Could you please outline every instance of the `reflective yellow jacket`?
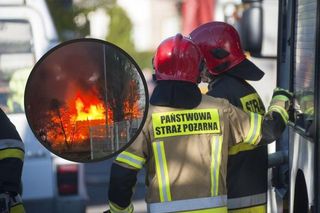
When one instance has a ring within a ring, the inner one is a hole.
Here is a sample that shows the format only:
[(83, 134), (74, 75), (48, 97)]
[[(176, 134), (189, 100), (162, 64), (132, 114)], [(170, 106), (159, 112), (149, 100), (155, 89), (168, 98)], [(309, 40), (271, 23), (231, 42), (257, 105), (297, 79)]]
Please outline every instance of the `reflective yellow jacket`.
[[(138, 170), (145, 166), (147, 173), (147, 178), (146, 182), (147, 188), (146, 200), (149, 212), (205, 211), (216, 212), (227, 212), (226, 172), (229, 146), (239, 143), (257, 144), (261, 137), (261, 126), (262, 116), (254, 113), (246, 113), (230, 104), (225, 99), (215, 98), (203, 95), (201, 103), (195, 109), (180, 109), (150, 105), (147, 119), (143, 129), (134, 142), (116, 158), (116, 163), (126, 168)], [(110, 209), (116, 212), (116, 206)]]

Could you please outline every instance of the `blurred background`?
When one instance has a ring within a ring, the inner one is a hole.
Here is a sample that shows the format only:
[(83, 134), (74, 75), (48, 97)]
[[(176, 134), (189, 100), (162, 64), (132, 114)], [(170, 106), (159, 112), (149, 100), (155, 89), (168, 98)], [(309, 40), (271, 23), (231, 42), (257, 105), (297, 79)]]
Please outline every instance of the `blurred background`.
[[(268, 58), (251, 58), (266, 74), (263, 80), (274, 85), (275, 83), (275, 70), (276, 62), (275, 58), (277, 51), (277, 18), (278, 2), (275, 0), (264, 1), (232, 0), (138, 0), (134, 1), (124, 0), (96, 0), (92, 1), (78, 0), (46, 0), (57, 30), (60, 41), (64, 41), (75, 38), (90, 37), (102, 39), (114, 43), (123, 49), (131, 55), (146, 75), (146, 79), (149, 81), (151, 76), (152, 70), (151, 60), (155, 50), (162, 40), (177, 33), (181, 33), (187, 36), (195, 28), (204, 23), (212, 21), (225, 21), (234, 26), (241, 33), (241, 20), (242, 14), (248, 5), (255, 2), (262, 2), (257, 7), (263, 7), (263, 30), (263, 39), (261, 53), (264, 56), (272, 56)], [(263, 89), (259, 89), (260, 82), (256, 83), (252, 82), (257, 88), (267, 105), (270, 99), (270, 92)], [(206, 90), (206, 85), (200, 85), (201, 89)]]
[[(154, 86), (152, 79), (152, 66), (151, 61), (156, 48), (162, 40), (177, 33), (181, 33), (187, 36), (195, 27), (210, 21), (224, 21), (233, 25), (241, 32), (241, 17), (247, 6), (259, 2), (258, 6), (263, 8), (263, 39), (260, 57), (247, 56), (266, 73), (263, 79), (258, 82), (251, 82), (263, 99), (264, 103), (268, 106), (276, 80), (277, 27), (278, 1), (274, 0), (263, 1), (219, 0), (90, 0), (0, 0), (0, 107), (8, 113), (28, 146), (27, 150), (23, 177), (24, 183), (24, 198), (31, 212), (101, 212), (107, 209), (107, 195), (110, 165), (113, 159), (93, 163), (81, 164), (65, 161), (57, 156), (53, 156), (38, 143), (32, 134), (25, 119), (18, 117), (17, 113), (24, 114), (23, 105), (24, 87), (28, 76), (33, 66), (48, 50), (61, 42), (77, 38), (98, 38), (115, 44), (127, 52), (135, 60), (142, 70), (148, 84), (149, 94)], [(134, 199), (135, 212), (146, 212), (146, 206), (144, 202), (144, 171), (139, 176)], [(36, 171), (44, 173), (44, 178), (34, 177)], [(205, 93), (207, 84), (199, 84), (200, 89)], [(39, 204), (41, 200), (45, 200), (48, 204)]]

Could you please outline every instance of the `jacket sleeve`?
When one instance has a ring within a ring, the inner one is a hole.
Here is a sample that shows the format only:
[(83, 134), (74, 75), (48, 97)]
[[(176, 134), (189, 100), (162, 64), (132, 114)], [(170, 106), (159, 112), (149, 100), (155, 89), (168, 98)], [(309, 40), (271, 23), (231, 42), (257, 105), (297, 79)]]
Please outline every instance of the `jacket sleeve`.
[(279, 138), (284, 130), (288, 122), (289, 117), (288, 115), (290, 98), (286, 97), (283, 92), (276, 91), (267, 112), (265, 116), (262, 116), (256, 113), (246, 113), (230, 104), (228, 108), (227, 107), (229, 117), (230, 127), (231, 133), (234, 137), (236, 144), (241, 142), (256, 145), (260, 140), (269, 143)]
[(118, 155), (113, 163), (111, 170), (109, 190), (108, 194), (109, 198), (109, 204), (111, 212), (133, 212), (133, 206), (131, 200), (137, 179), (137, 174), (140, 169), (142, 169), (145, 164), (148, 157), (148, 152), (146, 131), (147, 130), (143, 129), (135, 140), (126, 150), (122, 152)]
[(292, 100), (292, 93), (286, 90), (280, 88), (276, 88), (274, 91), (272, 99), (267, 112), (264, 118), (263, 126), (262, 131), (263, 138), (265, 142), (269, 143), (275, 140), (279, 139), (279, 138), (286, 127), (287, 124), (289, 119), (289, 115), (288, 112), (289, 112)]
[(281, 115), (277, 112), (273, 112), (271, 111), (265, 116), (262, 125), (262, 141), (265, 143), (270, 143), (280, 138), (281, 135), (285, 129), (287, 125), (287, 122), (282, 119)]
[(109, 203), (110, 211), (113, 212), (122, 212), (120, 211), (129, 212), (133, 212), (133, 207), (131, 202), (131, 198), (133, 194), (133, 190), (137, 180), (137, 170), (130, 169), (119, 165), (115, 163), (113, 163), (111, 168), (111, 172), (109, 188), (108, 194), (109, 198)]
[[(238, 108), (230, 104), (229, 104), (227, 108), (225, 109), (228, 115), (229, 124), (230, 128), (230, 133), (233, 138), (234, 139), (229, 141), (233, 141), (236, 143), (245, 143), (253, 145), (256, 145), (260, 140), (262, 136), (261, 131), (262, 128), (263, 116), (257, 113), (249, 113), (245, 112)], [(236, 145), (234, 144), (229, 144), (232, 145)]]
[(24, 156), (24, 145), (14, 125), (10, 121), (4, 112), (0, 109), (0, 170), (0, 192), (12, 192), (21, 193), (21, 179), (22, 171)]

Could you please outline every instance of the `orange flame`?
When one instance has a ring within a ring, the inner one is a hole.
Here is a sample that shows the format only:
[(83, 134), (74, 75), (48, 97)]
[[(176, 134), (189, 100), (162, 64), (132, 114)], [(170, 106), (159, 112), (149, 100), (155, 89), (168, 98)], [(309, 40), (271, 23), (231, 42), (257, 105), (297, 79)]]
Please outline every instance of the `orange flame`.
[(142, 115), (142, 113), (139, 106), (138, 101), (135, 102), (130, 104), (130, 103), (128, 100), (124, 102), (124, 110), (125, 118), (130, 120), (131, 119), (140, 118)]
[(75, 102), (75, 107), (77, 112), (76, 116), (75, 121), (94, 120), (101, 120), (105, 119), (105, 111), (106, 111), (102, 103), (94, 104), (90, 104), (86, 106), (85, 107), (84, 103), (79, 96)]
[[(52, 110), (48, 112), (51, 118), (51, 122), (47, 122), (52, 125), (47, 127), (47, 137), (49, 141), (54, 141), (54, 145), (63, 147), (65, 143), (72, 144), (85, 144), (89, 143), (91, 127), (103, 125), (113, 125), (113, 112), (111, 107), (106, 107), (106, 104), (99, 94), (97, 88), (93, 88), (89, 90), (78, 90), (76, 94), (70, 95), (66, 102), (64, 103), (57, 109)], [(136, 89), (136, 85), (132, 83), (130, 90), (133, 93), (124, 101), (123, 106), (124, 119), (129, 120), (142, 117), (142, 112), (139, 103), (139, 96), (135, 93)]]

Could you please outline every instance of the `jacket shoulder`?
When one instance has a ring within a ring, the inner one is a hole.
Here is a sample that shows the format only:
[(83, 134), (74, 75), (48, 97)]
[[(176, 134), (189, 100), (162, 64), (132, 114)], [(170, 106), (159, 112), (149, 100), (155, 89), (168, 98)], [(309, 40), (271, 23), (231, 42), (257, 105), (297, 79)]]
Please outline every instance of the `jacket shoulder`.
[(202, 95), (202, 100), (200, 105), (204, 106), (204, 107), (208, 106), (209, 107), (227, 107), (230, 103), (227, 99), (223, 98), (214, 97), (207, 95)]

